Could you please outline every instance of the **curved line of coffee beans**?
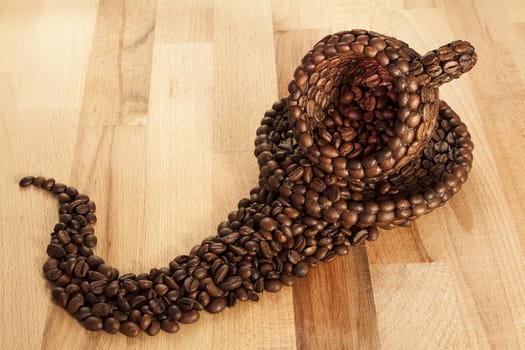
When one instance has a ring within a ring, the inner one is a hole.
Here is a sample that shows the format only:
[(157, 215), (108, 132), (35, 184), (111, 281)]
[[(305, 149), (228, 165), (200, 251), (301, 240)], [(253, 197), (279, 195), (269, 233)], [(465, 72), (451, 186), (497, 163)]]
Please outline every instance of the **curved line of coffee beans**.
[[(76, 189), (43, 177), (26, 176), (19, 182), (22, 187), (33, 185), (56, 194), (59, 204), (59, 222), (54, 227), (47, 250), (49, 258), (43, 267), (44, 277), (53, 284), (52, 295), (54, 301), (77, 319), (87, 329), (137, 336), (144, 330), (150, 335), (158, 334), (161, 329), (169, 333), (177, 332), (180, 324), (192, 323), (199, 319), (199, 311), (217, 313), (242, 301), (257, 301), (263, 291), (275, 292), (294, 283), (296, 277), (304, 277), (319, 261), (328, 262), (348, 252), (348, 247), (360, 244), (366, 239), (375, 240), (378, 234), (377, 226), (387, 228), (408, 223), (416, 217), (444, 204), (465, 182), (472, 163), (472, 145), (468, 131), (459, 117), (442, 101), (436, 128), (428, 146), (422, 154), (381, 186), (392, 186), (382, 194), (366, 188), (353, 191), (348, 183), (342, 183), (311, 165), (298, 146), (288, 122), (288, 108), (285, 100), (279, 100), (265, 115), (257, 132), (255, 153), (261, 168), (260, 186), (250, 190), (250, 197), (239, 201), (237, 210), (228, 214), (228, 219), (218, 225), (218, 234), (205, 239), (187, 255), (178, 256), (170, 262), (168, 267), (154, 268), (145, 273), (121, 275), (118, 270), (92, 252), (97, 241), (92, 225), (96, 222), (95, 203)], [(314, 207), (312, 202), (317, 202), (320, 208)]]

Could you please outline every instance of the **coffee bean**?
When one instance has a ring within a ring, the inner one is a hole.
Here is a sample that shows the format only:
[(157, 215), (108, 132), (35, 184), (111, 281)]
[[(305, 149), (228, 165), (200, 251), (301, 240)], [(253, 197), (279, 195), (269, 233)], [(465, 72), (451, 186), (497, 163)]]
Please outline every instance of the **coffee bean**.
[(178, 322), (167, 319), (160, 321), (160, 325), (161, 329), (168, 333), (176, 333), (179, 329), (180, 328)]
[(103, 318), (111, 314), (112, 312), (112, 307), (110, 304), (104, 303), (98, 303), (92, 306), (92, 312), (94, 316), (98, 317)]
[(84, 298), (83, 298), (80, 293), (79, 295), (74, 297), (69, 300), (67, 307), (67, 311), (72, 314), (76, 313), (84, 303)]
[(257, 293), (251, 291), (249, 292), (248, 293), (248, 299), (252, 301), (258, 301), (259, 299), (259, 297)]
[(35, 177), (33, 176), (27, 176), (23, 178), (22, 178), (19, 183), (19, 186), (24, 187), (26, 187), (34, 183)]
[(125, 323), (121, 324), (120, 331), (125, 335), (131, 337), (135, 337), (139, 335), (140, 334), (140, 330), (139, 326), (135, 323), (131, 322), (123, 322)]
[(352, 245), (357, 245), (364, 241), (366, 238), (368, 234), (368, 231), (365, 229), (361, 229), (351, 235), (350, 241)]
[(103, 322), (100, 318), (92, 316), (90, 316), (85, 319), (83, 324), (88, 330), (95, 331), (99, 330), (103, 328)]
[(229, 269), (228, 265), (224, 264), (225, 265), (220, 266), (215, 273), (214, 278), (215, 283), (219, 284), (220, 283), (225, 279), (228, 274), (229, 270)]
[(232, 290), (236, 289), (240, 287), (242, 283), (242, 279), (238, 276), (231, 276), (227, 278), (220, 284), (219, 283), (219, 288), (223, 290)]
[(273, 219), (268, 217), (261, 220), (260, 225), (261, 229), (268, 231), (272, 231), (276, 229), (277, 229), (278, 225), (276, 221)]
[(55, 180), (51, 178), (50, 178), (48, 179), (47, 179), (43, 182), (42, 187), (44, 190), (51, 191), (55, 183)]
[(182, 314), (182, 310), (176, 305), (170, 305), (167, 309), (167, 315), (173, 320), (174, 320), (178, 321), (180, 318)]
[(47, 248), (47, 253), (50, 257), (59, 259), (64, 257), (66, 254), (66, 252), (63, 247), (58, 244), (52, 244), (49, 244)]
[(149, 327), (147, 331), (148, 335), (153, 336), (159, 333), (161, 328), (160, 323), (159, 321), (155, 320), (153, 320), (150, 327)]
[(61, 183), (55, 183), (51, 189), (53, 193), (58, 194), (63, 193), (65, 191), (66, 187), (67, 186)]
[(309, 271), (309, 265), (305, 262), (301, 262), (294, 266), (293, 271), (294, 275), (295, 275), (298, 277), (303, 277), (307, 275)]
[(224, 293), (223, 290), (218, 287), (214, 284), (209, 283), (211, 284), (206, 285), (206, 290), (210, 296), (215, 298), (223, 296)]
[(210, 313), (217, 313), (223, 310), (226, 306), (226, 298), (216, 298), (211, 301), (211, 303), (206, 307), (206, 311), (207, 311)]
[(189, 311), (193, 309), (194, 305), (194, 300), (190, 298), (184, 297), (186, 298), (181, 298), (177, 300), (177, 304), (181, 309), (183, 311)]
[(182, 313), (181, 318), (180, 316), (179, 322), (186, 324), (192, 323), (197, 321), (198, 320), (200, 316), (198, 312), (194, 310), (193, 310), (186, 312)]
[(111, 317), (106, 319), (103, 321), (103, 329), (107, 332), (113, 334), (117, 333), (120, 329), (120, 321), (115, 318)]
[(276, 279), (273, 279), (269, 280), (265, 280), (264, 283), (264, 289), (269, 292), (277, 292), (282, 289), (282, 284), (280, 280)]
[(43, 183), (45, 182), (46, 178), (41, 176), (36, 176), (33, 181), (33, 185), (37, 187), (42, 187)]

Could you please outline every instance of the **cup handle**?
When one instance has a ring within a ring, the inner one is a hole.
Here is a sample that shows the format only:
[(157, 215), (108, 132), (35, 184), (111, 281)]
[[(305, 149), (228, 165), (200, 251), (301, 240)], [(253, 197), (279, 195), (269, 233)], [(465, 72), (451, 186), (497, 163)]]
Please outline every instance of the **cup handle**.
[(413, 61), (410, 67), (409, 75), (415, 76), (419, 86), (423, 86), (432, 88), (436, 88), (445, 83), (458, 78), (463, 74), (471, 70), (477, 61), (477, 55), (473, 46), (467, 41), (458, 40), (450, 43), (439, 48), (429, 52)]

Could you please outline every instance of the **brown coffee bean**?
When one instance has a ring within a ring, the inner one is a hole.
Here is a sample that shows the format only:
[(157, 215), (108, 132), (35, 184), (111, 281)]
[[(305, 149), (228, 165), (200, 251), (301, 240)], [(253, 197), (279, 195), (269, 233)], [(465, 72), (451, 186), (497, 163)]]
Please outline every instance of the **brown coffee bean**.
[(242, 284), (242, 279), (238, 276), (231, 276), (227, 278), (220, 284), (219, 283), (219, 288), (223, 290), (233, 290), (239, 288)]
[(120, 329), (120, 321), (115, 318), (111, 317), (106, 319), (103, 321), (103, 329), (107, 332), (112, 334), (116, 334)]
[(335, 158), (339, 156), (339, 151), (334, 146), (328, 145), (324, 145), (326, 146), (322, 146), (320, 149), (321, 154), (329, 158)]
[(211, 303), (206, 307), (206, 311), (207, 311), (210, 313), (217, 313), (223, 310), (226, 306), (226, 298), (216, 298), (211, 301)]
[(84, 296), (83, 298), (81, 294), (78, 295), (70, 299), (67, 306), (67, 311), (72, 314), (76, 313), (84, 303)]
[(55, 183), (52, 188), (51, 191), (56, 194), (59, 194), (64, 192), (67, 186), (61, 183)]
[(288, 261), (295, 265), (299, 263), (301, 260), (301, 255), (295, 250), (289, 250), (287, 254)]
[(180, 307), (176, 305), (170, 305), (167, 309), (167, 313), (168, 317), (174, 320), (178, 321), (180, 318), (182, 314), (182, 311)]
[(262, 219), (259, 225), (260, 225), (261, 229), (262, 229), (266, 231), (272, 231), (278, 228), (278, 224), (274, 219), (267, 217), (263, 219)]
[(66, 252), (62, 246), (58, 244), (52, 244), (49, 244), (47, 248), (47, 253), (50, 257), (59, 259), (64, 257), (66, 254)]
[(34, 176), (25, 176), (27, 177), (23, 177), (19, 182), (19, 186), (24, 187), (31, 185), (34, 182), (35, 178)]
[(214, 282), (217, 284), (221, 283), (226, 277), (228, 275), (229, 269), (228, 265), (224, 264), (217, 269), (217, 270), (214, 275)]
[(92, 306), (92, 312), (94, 316), (98, 317), (103, 318), (111, 314), (112, 312), (112, 307), (110, 304), (104, 303), (98, 303)]
[(373, 226), (367, 228), (368, 232), (366, 239), (370, 241), (373, 241), (377, 239), (379, 234), (377, 227)]
[(289, 274), (282, 274), (280, 277), (280, 281), (281, 281), (283, 285), (290, 286), (292, 286), (293, 285), (295, 281), (295, 277)]
[(293, 271), (294, 275), (295, 275), (298, 277), (302, 277), (306, 276), (309, 271), (310, 266), (305, 262), (301, 262), (294, 266)]
[(124, 335), (131, 337), (135, 337), (139, 335), (140, 333), (140, 328), (136, 323), (132, 322), (126, 322), (121, 325), (120, 330)]
[(360, 229), (360, 230), (351, 235), (350, 241), (352, 245), (357, 245), (364, 241), (366, 238), (368, 234), (368, 231), (365, 229)]
[(160, 325), (161, 329), (168, 333), (176, 333), (179, 329), (180, 328), (178, 322), (167, 319), (160, 321)]
[(50, 178), (48, 179), (47, 179), (43, 182), (42, 187), (44, 190), (51, 191), (55, 183), (55, 180), (51, 178)]
[(101, 330), (103, 327), (103, 322), (100, 318), (92, 316), (89, 316), (84, 320), (83, 325), (89, 330), (94, 331)]
[(252, 301), (258, 301), (259, 299), (259, 298), (258, 294), (252, 291), (249, 291), (248, 294), (248, 299)]
[(193, 309), (194, 305), (194, 300), (190, 298), (185, 297), (177, 300), (177, 304), (181, 309), (183, 311), (189, 311)]
[(197, 321), (198, 320), (200, 316), (198, 312), (194, 310), (193, 310), (186, 312), (182, 313), (181, 318), (180, 316), (179, 322), (186, 324), (192, 323)]
[(77, 213), (83, 215), (89, 212), (89, 208), (86, 204), (82, 204), (75, 207), (76, 214)]
[(148, 328), (147, 333), (148, 335), (153, 336), (159, 333), (161, 328), (160, 323), (159, 321), (155, 320), (153, 320), (150, 327)]
[(280, 280), (276, 279), (273, 279), (269, 280), (265, 280), (264, 283), (264, 289), (269, 292), (277, 292), (282, 289), (282, 284)]
[(206, 290), (210, 296), (216, 298), (220, 297), (224, 295), (224, 291), (215, 285), (210, 283), (211, 284), (206, 285)]
[(81, 321), (92, 315), (90, 307), (84, 306), (85, 307), (81, 307), (75, 314), (74, 317), (79, 321)]

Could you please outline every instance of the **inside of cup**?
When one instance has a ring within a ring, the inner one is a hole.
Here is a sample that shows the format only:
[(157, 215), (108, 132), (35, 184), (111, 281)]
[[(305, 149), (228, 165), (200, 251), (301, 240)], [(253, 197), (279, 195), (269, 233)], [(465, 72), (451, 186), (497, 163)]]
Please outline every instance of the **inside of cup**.
[[(412, 58), (397, 41), (390, 42), (386, 39), (380, 49), (368, 50), (360, 36), (355, 37), (354, 42), (346, 43), (353, 48), (360, 44), (365, 48), (359, 51), (337, 52), (330, 56), (326, 55), (332, 45), (340, 49), (339, 34), (323, 39), (305, 57), (289, 87), (290, 93), (289, 101), (291, 125), (298, 142), (308, 158), (322, 170), (338, 177), (373, 182), (377, 181), (405, 165), (420, 151), (428, 140), (438, 111), (437, 90), (419, 86), (416, 75), (410, 73), (410, 60), (418, 56), (416, 52)], [(371, 43), (379, 37), (368, 34)]]

